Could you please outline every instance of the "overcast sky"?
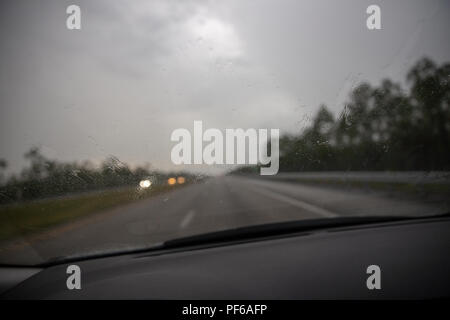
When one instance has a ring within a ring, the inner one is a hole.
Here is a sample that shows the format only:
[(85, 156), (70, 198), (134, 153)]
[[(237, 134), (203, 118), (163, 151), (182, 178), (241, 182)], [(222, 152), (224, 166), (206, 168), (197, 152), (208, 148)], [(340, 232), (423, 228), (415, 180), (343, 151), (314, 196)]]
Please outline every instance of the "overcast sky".
[[(170, 133), (180, 127), (192, 129), (194, 120), (202, 120), (206, 128), (279, 128), (281, 133), (301, 131), (320, 104), (325, 103), (336, 115), (341, 111), (350, 90), (363, 80), (376, 84), (384, 77), (401, 80), (409, 68), (421, 57), (427, 56), (439, 63), (450, 61), (450, 3), (446, 1), (300, 1), (292, 0), (179, 1), (111, 0), (31, 1), (2, 1), (0, 6), (1, 62), (0, 86), (0, 157), (8, 160), (10, 172), (17, 171), (24, 165), (23, 155), (31, 146), (39, 146), (46, 156), (66, 161), (81, 160), (100, 161), (111, 154), (132, 165), (149, 162), (158, 169), (175, 169), (170, 160)], [(382, 30), (370, 31), (366, 28), (366, 7), (377, 3), (381, 8)], [(77, 3), (81, 8), (82, 30), (67, 30), (66, 25), (66, 6)]]

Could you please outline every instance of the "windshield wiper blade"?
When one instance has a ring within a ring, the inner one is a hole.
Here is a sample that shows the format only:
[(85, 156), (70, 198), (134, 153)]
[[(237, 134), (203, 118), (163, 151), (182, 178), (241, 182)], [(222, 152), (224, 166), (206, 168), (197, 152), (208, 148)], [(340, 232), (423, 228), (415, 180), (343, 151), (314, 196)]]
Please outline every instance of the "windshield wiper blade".
[(295, 235), (302, 233), (309, 233), (336, 228), (366, 225), (370, 225), (376, 223), (417, 220), (422, 220), (430, 218), (450, 217), (450, 212), (441, 215), (423, 216), (419, 217), (391, 216), (355, 216), (332, 218), (310, 219), (255, 225), (223, 230), (169, 240), (164, 242), (156, 243), (151, 246), (145, 246), (141, 248), (131, 248), (127, 250), (123, 250), (111, 252), (106, 252), (84, 256), (59, 257), (35, 266), (40, 267), (44, 267), (77, 261), (108, 257), (143, 253), (147, 255), (161, 254), (165, 252), (171, 252), (178, 249), (186, 250), (186, 248), (200, 246), (215, 246), (232, 242), (244, 242), (256, 240), (263, 238), (278, 236)]
[(391, 216), (371, 216), (367, 217), (359, 216), (352, 216), (346, 217), (313, 219), (290, 221), (248, 226), (196, 235), (169, 240), (163, 243), (163, 248), (168, 249), (209, 244), (214, 244), (232, 241), (242, 241), (267, 237), (303, 233), (309, 233), (326, 229), (376, 223), (391, 222), (416, 219), (411, 217)]

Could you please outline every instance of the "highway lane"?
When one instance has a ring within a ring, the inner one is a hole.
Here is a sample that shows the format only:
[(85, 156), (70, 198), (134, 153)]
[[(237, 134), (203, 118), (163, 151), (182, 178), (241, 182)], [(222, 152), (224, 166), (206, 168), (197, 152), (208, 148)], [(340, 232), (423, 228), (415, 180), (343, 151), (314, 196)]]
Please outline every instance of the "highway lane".
[(148, 246), (170, 239), (208, 232), (250, 225), (293, 220), (319, 218), (330, 218), (349, 215), (417, 215), (442, 213), (445, 209), (434, 205), (415, 201), (396, 199), (379, 194), (336, 189), (277, 181), (226, 176), (209, 179), (202, 183), (191, 185), (122, 207), (96, 214), (69, 224), (63, 225), (23, 239), (19, 239), (0, 245), (0, 262), (21, 264), (33, 261), (40, 262), (59, 257)]

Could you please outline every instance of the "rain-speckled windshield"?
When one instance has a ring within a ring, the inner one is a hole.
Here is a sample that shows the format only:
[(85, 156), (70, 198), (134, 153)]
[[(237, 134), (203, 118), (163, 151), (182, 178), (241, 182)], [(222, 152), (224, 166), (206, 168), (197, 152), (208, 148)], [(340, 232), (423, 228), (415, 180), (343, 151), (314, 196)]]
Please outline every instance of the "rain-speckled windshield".
[(1, 64), (0, 81), (0, 264), (31, 265), (72, 257), (147, 248), (171, 239), (269, 223), (357, 216), (410, 217), (439, 215), (450, 211), (450, 41), (450, 3), (446, 1), (312, 1), (276, 0), (187, 1), (105, 0), (87, 1), (19, 0), (0, 3)]

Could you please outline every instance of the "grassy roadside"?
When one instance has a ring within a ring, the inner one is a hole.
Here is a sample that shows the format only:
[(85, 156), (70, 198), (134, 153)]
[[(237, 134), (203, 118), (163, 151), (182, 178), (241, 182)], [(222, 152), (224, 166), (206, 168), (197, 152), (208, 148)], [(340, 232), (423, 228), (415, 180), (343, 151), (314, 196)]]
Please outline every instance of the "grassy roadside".
[(5, 240), (19, 236), (28, 235), (61, 224), (108, 209), (126, 204), (172, 190), (181, 186), (173, 186), (163, 185), (161, 186), (152, 186), (151, 189), (138, 191), (134, 187), (118, 190), (112, 190), (64, 198), (49, 199), (18, 204), (0, 206), (0, 241)]

